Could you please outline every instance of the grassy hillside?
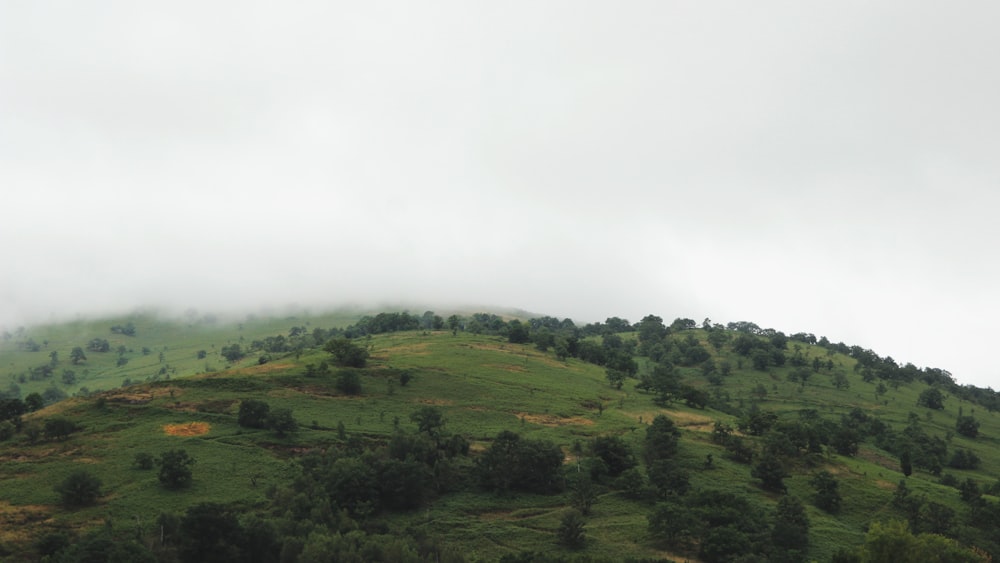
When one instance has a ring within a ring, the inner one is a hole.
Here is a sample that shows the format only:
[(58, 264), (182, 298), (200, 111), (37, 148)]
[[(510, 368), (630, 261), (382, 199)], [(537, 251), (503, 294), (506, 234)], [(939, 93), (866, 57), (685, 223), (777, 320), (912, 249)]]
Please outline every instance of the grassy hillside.
[[(349, 324), (360, 315), (246, 319), (233, 327), (201, 318), (175, 322), (144, 316), (42, 327), (12, 333), (2, 350), (0, 376), (8, 383), (8, 398), (56, 388), (70, 397), (23, 416), (23, 428), (40, 427), (53, 418), (69, 418), (81, 428), (65, 439), (42, 437), (32, 441), (24, 429), (0, 444), (0, 545), (12, 560), (31, 560), (36, 539), (63, 529), (78, 534), (103, 526), (122, 531), (138, 530), (143, 543), (156, 543), (156, 518), (164, 512), (181, 514), (194, 503), (215, 502), (235, 507), (242, 513), (274, 514), (274, 493), (300, 475), (298, 460), (308, 452), (378, 447), (398, 432), (416, 433), (411, 414), (429, 405), (443, 413), (445, 434), (463, 436), (470, 444), (469, 458), (458, 458), (456, 484), (429, 495), (418, 510), (380, 511), (361, 520), (362, 527), (432, 538), (467, 560), (489, 560), (528, 551), (619, 560), (630, 557), (697, 560), (697, 548), (685, 553), (648, 530), (653, 502), (628, 499), (613, 480), (598, 482), (596, 503), (586, 521), (586, 547), (579, 553), (557, 543), (557, 531), (572, 500), (572, 488), (553, 494), (483, 492), (470, 477), (476, 461), (505, 429), (526, 439), (552, 442), (562, 450), (567, 481), (588, 468), (588, 445), (597, 436), (619, 436), (641, 460), (646, 429), (657, 415), (667, 415), (682, 432), (676, 462), (689, 476), (691, 490), (712, 489), (738, 494), (771, 518), (781, 494), (764, 490), (747, 465), (734, 461), (712, 436), (717, 422), (737, 427), (750, 411), (776, 412), (780, 421), (797, 422), (805, 411), (835, 423), (856, 408), (898, 431), (912, 425), (947, 442), (949, 453), (965, 447), (982, 459), (977, 470), (942, 469), (960, 481), (971, 477), (983, 487), (996, 483), (1000, 457), (1000, 420), (993, 412), (949, 396), (940, 410), (916, 406), (927, 385), (919, 381), (889, 385), (878, 378), (866, 383), (850, 357), (822, 346), (790, 342), (784, 353), (812, 366), (817, 358), (824, 365), (803, 381), (790, 381), (791, 364), (757, 369), (728, 342), (716, 348), (702, 329), (684, 330), (683, 338), (699, 342), (717, 366), (727, 362), (730, 374), (707, 379), (704, 364), (675, 368), (683, 383), (710, 396), (707, 408), (694, 408), (677, 399), (657, 406), (653, 394), (635, 387), (655, 363), (639, 355), (639, 372), (618, 390), (609, 384), (604, 367), (494, 335), (446, 330), (414, 330), (356, 338), (372, 352), (367, 367), (358, 370), (362, 393), (348, 396), (337, 387), (342, 368), (319, 374), (315, 368), (331, 356), (316, 346), (278, 354), (255, 352), (234, 363), (219, 355), (224, 346)], [(788, 458), (787, 494), (802, 500), (810, 523), (808, 559), (827, 562), (839, 548), (862, 545), (871, 522), (909, 518), (905, 509), (892, 503), (898, 482), (904, 479), (898, 458), (865, 439), (854, 456), (839, 455), (828, 445), (819, 453)], [(963, 521), (970, 509), (953, 486), (942, 484), (940, 476), (918, 469), (906, 481), (911, 494), (954, 511), (949, 533), (977, 546), (981, 537)], [(136, 453), (160, 454), (181, 447), (195, 459), (192, 485), (176, 491), (162, 487), (154, 470), (135, 469)], [(286, 436), (237, 424), (241, 400), (265, 400), (273, 410), (291, 408), (300, 429)], [(103, 494), (94, 506), (63, 508), (53, 486), (81, 467), (100, 477)], [(810, 477), (823, 469), (836, 477), (843, 500), (840, 512), (832, 515), (814, 506)], [(87, 352), (87, 362), (71, 366), (70, 351), (97, 338), (107, 338), (111, 352)], [(981, 423), (975, 440), (954, 433), (960, 410)], [(32, 380), (31, 369), (49, 362), (52, 350), (58, 353), (53, 376)], [(110, 327), (134, 323), (135, 336), (112, 333)], [(767, 437), (744, 437), (759, 454)], [(77, 373), (72, 385), (59, 380), (65, 368)], [(129, 362), (117, 366), (120, 345)], [(23, 346), (30, 339), (40, 347), (36, 352)]]

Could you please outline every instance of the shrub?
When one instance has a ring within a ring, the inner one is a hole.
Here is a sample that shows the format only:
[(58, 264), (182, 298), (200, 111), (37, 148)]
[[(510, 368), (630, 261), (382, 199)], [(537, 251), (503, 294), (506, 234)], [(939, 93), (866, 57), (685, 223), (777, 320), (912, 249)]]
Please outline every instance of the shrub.
[(60, 494), (61, 500), (64, 505), (72, 507), (79, 506), (87, 506), (95, 503), (100, 494), (101, 482), (98, 478), (86, 471), (80, 470), (71, 474), (62, 482), (54, 487), (55, 491)]

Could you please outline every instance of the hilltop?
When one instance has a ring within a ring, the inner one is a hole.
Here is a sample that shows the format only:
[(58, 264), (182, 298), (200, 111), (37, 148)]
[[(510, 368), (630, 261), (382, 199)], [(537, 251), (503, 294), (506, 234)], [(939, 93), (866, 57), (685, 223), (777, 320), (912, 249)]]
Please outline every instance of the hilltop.
[[(58, 561), (82, 561), (84, 549), (109, 553), (109, 540), (126, 560), (172, 561), (217, 548), (217, 560), (309, 561), (335, 554), (342, 560), (544, 560), (588, 557), (599, 560), (849, 560), (865, 544), (868, 556), (889, 539), (978, 561), (976, 553), (999, 553), (997, 500), (1000, 427), (993, 391), (957, 385), (945, 370), (898, 364), (871, 351), (803, 333), (789, 335), (744, 321), (724, 325), (680, 319), (668, 324), (651, 315), (634, 324), (616, 317), (583, 326), (550, 317), (343, 312), (326, 315), (247, 319), (231, 324), (198, 315), (174, 321), (141, 315), (21, 329), (5, 334), (0, 356), (4, 381), (0, 430), (0, 548), (11, 561), (30, 561), (48, 552)], [(81, 472), (101, 481), (91, 496), (86, 480), (73, 481), (78, 498), (53, 489)]]

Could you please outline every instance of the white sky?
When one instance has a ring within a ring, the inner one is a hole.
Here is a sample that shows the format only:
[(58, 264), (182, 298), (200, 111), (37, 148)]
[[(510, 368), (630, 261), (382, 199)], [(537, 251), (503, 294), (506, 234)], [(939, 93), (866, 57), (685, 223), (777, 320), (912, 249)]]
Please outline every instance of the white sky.
[(1000, 5), (995, 2), (743, 2), (193, 2), (0, 0), (0, 326), (153, 305), (223, 310), (292, 303), (325, 305), (352, 302), (474, 303), (520, 308), (586, 323), (611, 316), (746, 320), (787, 332), (809, 331), (923, 366), (947, 368), (963, 383), (996, 386), (994, 317), (998, 315), (1000, 171)]

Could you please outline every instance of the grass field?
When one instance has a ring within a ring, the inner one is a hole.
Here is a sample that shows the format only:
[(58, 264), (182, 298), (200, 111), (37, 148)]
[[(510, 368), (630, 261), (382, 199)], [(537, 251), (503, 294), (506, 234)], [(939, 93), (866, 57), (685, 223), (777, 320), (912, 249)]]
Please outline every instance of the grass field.
[[(620, 391), (609, 386), (603, 368), (574, 359), (562, 361), (531, 346), (511, 344), (499, 337), (447, 331), (415, 331), (372, 336), (370, 366), (360, 371), (363, 393), (348, 397), (335, 388), (335, 375), (306, 376), (305, 366), (326, 360), (329, 354), (316, 349), (274, 358), (260, 365), (255, 355), (231, 364), (220, 356), (222, 346), (288, 333), (292, 327), (343, 327), (359, 317), (354, 313), (326, 315), (247, 319), (232, 325), (201, 318), (167, 321), (151, 315), (38, 327), (12, 333), (0, 352), (0, 375), (23, 396), (55, 386), (71, 396), (87, 387), (90, 396), (66, 399), (24, 417), (29, 426), (60, 415), (76, 421), (83, 429), (62, 441), (43, 440), (31, 445), (22, 434), (0, 444), (0, 544), (17, 553), (30, 538), (50, 529), (148, 525), (163, 511), (179, 512), (194, 502), (215, 501), (251, 511), (266, 506), (268, 488), (288, 482), (296, 475), (295, 460), (302, 452), (340, 443), (339, 428), (373, 442), (387, 439), (397, 427), (413, 428), (408, 415), (429, 404), (444, 412), (447, 431), (467, 436), (475, 454), (503, 429), (554, 442), (564, 450), (568, 471), (576, 461), (575, 447), (598, 435), (619, 435), (639, 453), (646, 425), (658, 414), (668, 415), (683, 432), (679, 460), (690, 473), (694, 488), (714, 488), (740, 493), (770, 512), (778, 497), (762, 490), (746, 466), (730, 461), (710, 438), (715, 421), (735, 424), (735, 417), (712, 409), (689, 408), (680, 403), (661, 409), (629, 379)], [(938, 412), (915, 406), (923, 383), (904, 384), (876, 399), (876, 383), (865, 383), (853, 370), (854, 360), (817, 346), (802, 346), (804, 355), (834, 361), (834, 371), (815, 374), (803, 385), (787, 380), (788, 367), (755, 372), (730, 351), (716, 352), (716, 359), (728, 359), (734, 368), (722, 387), (736, 406), (758, 401), (759, 407), (793, 417), (806, 408), (834, 421), (857, 406), (898, 429), (906, 425), (913, 412), (928, 433), (948, 438), (949, 448), (969, 448), (983, 460), (979, 470), (946, 472), (987, 484), (996, 481), (1000, 460), (1000, 421), (995, 414), (950, 397)], [(797, 466), (786, 482), (789, 492), (805, 502), (811, 525), (810, 558), (825, 562), (839, 547), (861, 545), (867, 526), (875, 520), (904, 517), (889, 502), (902, 475), (896, 458), (865, 443), (855, 458), (826, 453), (809, 465)], [(386, 515), (388, 526), (420, 530), (458, 547), (470, 560), (490, 560), (523, 550), (570, 553), (555, 545), (554, 534), (568, 503), (566, 494), (504, 497), (468, 490), (439, 497), (421, 510)], [(693, 559), (665, 551), (647, 532), (649, 505), (603, 491), (587, 523), (587, 555), (616, 559), (630, 556)], [(192, 487), (178, 491), (164, 490), (153, 471), (133, 468), (134, 455), (183, 448), (196, 459)], [(269, 431), (244, 429), (235, 422), (240, 400), (265, 399), (273, 408), (290, 407), (301, 428), (283, 439)], [(52, 486), (80, 467), (99, 474), (106, 493), (96, 506), (71, 511), (62, 509)], [(834, 517), (812, 506), (809, 476), (822, 468), (836, 475), (844, 499), (842, 512)], [(955, 489), (939, 484), (936, 477), (918, 470), (908, 480), (909, 488), (960, 513), (963, 509)], [(33, 367), (48, 362), (50, 351), (58, 352), (59, 368), (77, 371), (78, 382), (18, 380)], [(125, 345), (128, 364), (116, 366), (117, 352), (88, 353), (85, 364), (70, 367), (70, 351), (94, 338), (108, 338), (112, 349)], [(953, 434), (959, 408), (982, 422), (980, 437), (974, 440)], [(709, 389), (699, 370), (681, 368), (690, 384)], [(135, 337), (110, 333), (109, 326), (133, 321)], [(838, 371), (847, 377), (850, 387), (838, 390), (831, 375)], [(24, 351), (17, 344), (30, 338), (42, 347), (36, 352)], [(412, 377), (405, 387), (397, 382), (404, 371)], [(707, 455), (713, 455), (712, 469), (704, 468)], [(701, 330), (693, 332), (711, 350)], [(759, 385), (767, 390), (766, 398), (759, 399)], [(122, 387), (124, 379), (142, 383)]]

